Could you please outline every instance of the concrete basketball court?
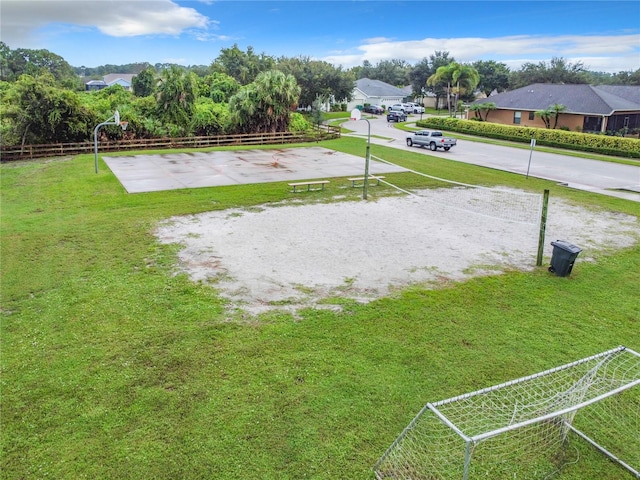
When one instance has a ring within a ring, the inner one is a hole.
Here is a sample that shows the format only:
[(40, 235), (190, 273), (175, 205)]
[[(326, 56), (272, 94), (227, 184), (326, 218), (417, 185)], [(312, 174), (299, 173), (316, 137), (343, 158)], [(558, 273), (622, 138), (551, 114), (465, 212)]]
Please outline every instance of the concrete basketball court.
[[(109, 156), (101, 157), (128, 193), (137, 193), (192, 188), (275, 182), (290, 182), (298, 180), (324, 179), (363, 176), (365, 165), (364, 158), (319, 147), (307, 147), (303, 148), (236, 150), (120, 156)], [(369, 173), (373, 175), (406, 171), (402, 168), (371, 160)]]

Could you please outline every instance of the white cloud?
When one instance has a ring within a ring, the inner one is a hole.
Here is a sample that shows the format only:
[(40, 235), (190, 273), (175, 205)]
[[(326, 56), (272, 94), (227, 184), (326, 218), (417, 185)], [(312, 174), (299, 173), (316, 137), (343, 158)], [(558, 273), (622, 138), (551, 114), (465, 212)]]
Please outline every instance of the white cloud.
[(74, 29), (78, 26), (95, 27), (104, 34), (116, 37), (127, 37), (156, 34), (177, 35), (188, 29), (206, 29), (212, 21), (192, 8), (179, 6), (170, 0), (104, 0), (100, 1), (66, 0), (3, 0), (1, 17), (2, 41), (13, 47), (28, 48), (38, 40), (34, 37), (40, 29), (52, 24), (66, 25)]
[(384, 37), (373, 37), (375, 38), (370, 38), (362, 40), (366, 43), (369, 44), (386, 43), (391, 42), (394, 40), (392, 38)]
[(614, 72), (640, 69), (640, 35), (587, 36), (538, 36), (524, 35), (493, 38), (427, 38), (420, 40), (400, 41), (365, 39), (362, 44), (353, 50), (332, 54), (321, 58), (326, 61), (346, 68), (359, 65), (366, 59), (374, 64), (382, 60), (402, 59), (410, 63), (416, 63), (438, 51), (446, 51), (459, 62), (470, 62), (478, 60), (491, 60), (502, 61), (511, 68), (516, 69), (526, 62), (536, 63), (549, 60), (554, 57), (561, 57), (573, 63), (580, 61), (590, 70)]
[(226, 42), (230, 41), (234, 39), (234, 37), (206, 32), (198, 31), (193, 34), (193, 37), (197, 40), (203, 42), (209, 42), (213, 41), (222, 42)]

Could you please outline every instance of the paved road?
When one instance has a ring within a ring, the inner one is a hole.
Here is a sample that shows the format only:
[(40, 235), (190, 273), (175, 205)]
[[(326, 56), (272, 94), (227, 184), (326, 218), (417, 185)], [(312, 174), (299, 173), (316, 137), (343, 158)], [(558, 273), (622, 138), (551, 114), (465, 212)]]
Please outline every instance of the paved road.
[[(624, 165), (615, 163), (584, 159), (565, 155), (540, 152), (535, 150), (507, 147), (463, 140), (459, 140), (458, 145), (448, 152), (434, 152), (418, 147), (407, 147), (405, 142), (406, 132), (395, 128), (395, 124), (387, 124), (385, 115), (369, 120), (371, 132), (371, 143), (379, 144), (441, 157), (453, 160), (526, 175), (531, 154), (529, 176), (555, 181), (566, 185), (571, 188), (580, 189), (640, 202), (640, 166)], [(367, 121), (353, 121), (344, 126), (355, 131), (357, 135), (366, 137), (368, 132)]]

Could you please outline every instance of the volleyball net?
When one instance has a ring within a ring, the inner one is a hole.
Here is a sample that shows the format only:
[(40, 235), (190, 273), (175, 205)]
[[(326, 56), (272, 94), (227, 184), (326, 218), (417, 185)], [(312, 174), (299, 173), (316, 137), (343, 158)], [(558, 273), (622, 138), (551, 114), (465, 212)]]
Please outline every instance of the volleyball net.
[[(427, 194), (424, 190), (414, 191), (400, 187), (383, 179), (379, 181), (399, 191), (449, 208), (453, 208), (475, 214), (528, 225), (540, 226), (543, 207), (543, 195), (513, 189), (488, 187), (469, 184), (450, 180), (430, 175), (406, 168), (406, 172), (415, 174), (435, 181), (436, 188), (430, 188)], [(371, 158), (383, 163), (396, 166), (398, 165), (376, 156), (371, 155)]]

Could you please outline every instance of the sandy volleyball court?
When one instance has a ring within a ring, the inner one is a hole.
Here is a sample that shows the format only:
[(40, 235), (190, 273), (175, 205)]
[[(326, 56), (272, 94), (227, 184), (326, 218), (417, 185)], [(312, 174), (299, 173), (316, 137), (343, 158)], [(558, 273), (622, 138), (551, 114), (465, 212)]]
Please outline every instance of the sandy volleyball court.
[[(402, 196), (385, 197), (378, 200), (307, 204), (284, 203), (280, 205), (240, 210), (217, 211), (169, 219), (157, 228), (156, 234), (162, 243), (179, 243), (183, 247), (176, 260), (177, 270), (186, 272), (194, 281), (210, 282), (234, 306), (254, 314), (272, 308), (295, 310), (302, 307), (322, 307), (324, 298), (335, 296), (370, 301), (412, 284), (438, 284), (447, 280), (459, 281), (473, 276), (495, 274), (508, 270), (532, 270), (535, 266), (539, 227), (502, 220), (447, 207), (434, 201), (446, 191), (420, 191), (422, 197)], [(550, 203), (545, 245), (545, 260), (547, 264), (553, 248), (549, 243), (560, 238), (582, 247), (574, 272), (579, 271), (579, 263), (591, 260), (600, 250), (630, 246), (639, 240), (640, 228), (634, 216), (590, 211), (553, 198)]]

